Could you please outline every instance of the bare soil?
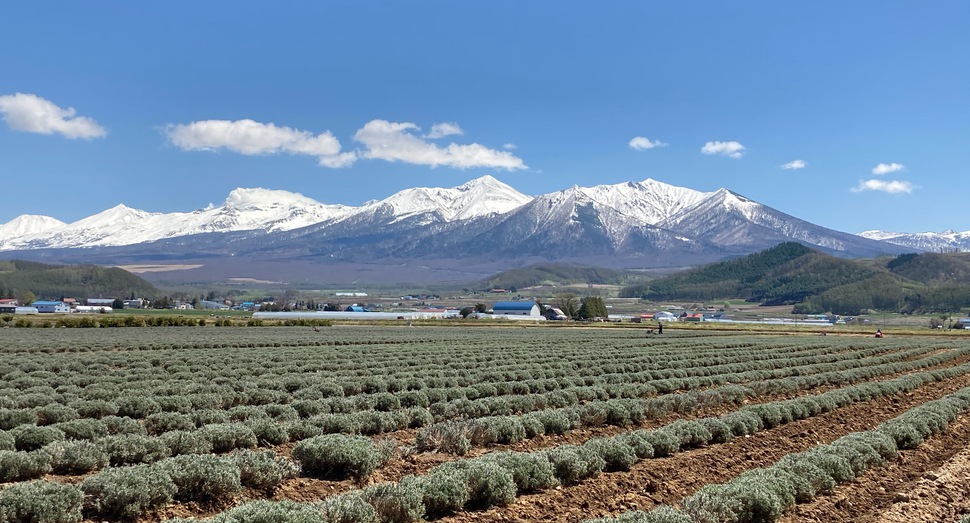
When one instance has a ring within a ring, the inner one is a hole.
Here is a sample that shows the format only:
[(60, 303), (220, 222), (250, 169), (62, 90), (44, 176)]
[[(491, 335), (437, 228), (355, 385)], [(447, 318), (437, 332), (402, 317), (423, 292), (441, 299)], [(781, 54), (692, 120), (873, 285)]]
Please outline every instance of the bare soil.
[[(605, 473), (573, 485), (521, 496), (509, 506), (462, 513), (439, 520), (446, 523), (551, 521), (556, 522), (576, 522), (595, 517), (618, 515), (629, 510), (649, 510), (660, 504), (675, 504), (704, 485), (728, 481), (748, 469), (768, 466), (787, 454), (832, 441), (848, 433), (867, 430), (911, 408), (970, 385), (970, 374), (924, 386), (911, 392), (855, 404), (805, 420), (797, 421), (726, 443), (677, 453), (673, 457), (642, 460), (629, 471)], [(960, 419), (945, 433), (934, 437), (915, 450), (902, 452), (899, 460), (867, 474), (812, 503), (797, 506), (784, 521), (788, 523), (811, 521), (839, 522), (956, 521), (956, 515), (970, 511), (970, 419)], [(288, 481), (273, 492), (246, 492), (231, 506), (254, 498), (314, 502), (361, 486), (350, 480), (336, 481), (302, 476)], [(640, 427), (600, 427), (573, 431), (563, 436), (542, 437), (512, 445), (473, 450), (469, 457), (498, 450), (535, 450), (565, 444), (578, 444), (594, 437), (607, 436)], [(424, 474), (440, 463), (462, 458), (445, 454), (416, 453), (391, 462), (368, 479), (367, 484), (398, 480), (407, 474)], [(158, 521), (173, 517), (207, 517), (229, 508), (225, 506), (204, 507), (193, 504), (176, 504), (142, 521)], [(677, 417), (711, 416), (738, 408), (729, 406), (645, 422), (644, 427), (657, 427)], [(400, 442), (413, 442), (413, 431), (403, 431), (389, 435)], [(894, 510), (904, 510), (905, 519), (891, 519)], [(282, 455), (288, 455), (292, 444), (275, 449)], [(953, 457), (955, 465), (944, 471), (942, 467)], [(954, 496), (952, 490), (960, 490), (961, 496)], [(912, 509), (903, 502), (913, 502)]]

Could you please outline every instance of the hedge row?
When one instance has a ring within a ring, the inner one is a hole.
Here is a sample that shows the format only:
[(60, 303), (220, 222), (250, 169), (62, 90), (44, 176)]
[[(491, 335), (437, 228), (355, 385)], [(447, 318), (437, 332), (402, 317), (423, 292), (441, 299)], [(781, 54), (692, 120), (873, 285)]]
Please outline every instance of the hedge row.
[(0, 490), (0, 523), (42, 522), (47, 523), (74, 523), (83, 519), (134, 519), (177, 500), (203, 503), (226, 502), (247, 487), (269, 490), (298, 473), (299, 468), (290, 461), (276, 456), (270, 451), (244, 451), (225, 456), (201, 455), (188, 455), (165, 459), (151, 465), (147, 464), (108, 468), (86, 478), (77, 486), (37, 480), (15, 484)]
[[(606, 470), (627, 470), (639, 460), (670, 455), (684, 449), (725, 441), (798, 419), (802, 419), (859, 401), (907, 391), (931, 382), (970, 371), (970, 363), (959, 367), (919, 373), (884, 382), (867, 383), (810, 396), (747, 407), (720, 417), (695, 420), (679, 420), (655, 430), (638, 430), (607, 438), (597, 438), (580, 445), (566, 445), (534, 452), (507, 452), (491, 453), (475, 458), (445, 463), (434, 468), (425, 476), (407, 477), (395, 484), (384, 484), (330, 498), (311, 511), (320, 521), (402, 523), (435, 518), (462, 510), (508, 504), (522, 493), (539, 491), (561, 484), (575, 483)], [(261, 511), (279, 511), (280, 521), (304, 521), (303, 516), (308, 507), (258, 505)], [(216, 517), (215, 521), (236, 521), (233, 510)], [(897, 431), (901, 442), (904, 432), (890, 423), (881, 428), (886, 432)], [(887, 453), (886, 436), (880, 448)], [(247, 506), (235, 510), (257, 510)], [(939, 430), (940, 423), (929, 427)]]
[(896, 459), (900, 450), (916, 448), (928, 436), (941, 432), (960, 415), (970, 410), (970, 386), (940, 399), (928, 402), (878, 426), (873, 430), (848, 434), (829, 444), (817, 446), (807, 451), (787, 455), (770, 467), (746, 471), (728, 483), (706, 486), (682, 502), (682, 511), (666, 506), (647, 512), (634, 511), (614, 518), (587, 520), (591, 523), (713, 523), (724, 521), (743, 523), (766, 523), (778, 520), (793, 505), (810, 501), (819, 494), (830, 492), (837, 486), (851, 481), (868, 470)]

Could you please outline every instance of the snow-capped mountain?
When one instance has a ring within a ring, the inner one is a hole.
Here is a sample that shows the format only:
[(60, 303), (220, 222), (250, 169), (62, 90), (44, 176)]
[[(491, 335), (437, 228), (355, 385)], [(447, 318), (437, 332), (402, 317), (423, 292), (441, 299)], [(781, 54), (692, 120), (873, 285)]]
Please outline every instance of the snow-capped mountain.
[(692, 237), (704, 238), (717, 245), (734, 247), (749, 246), (756, 251), (783, 241), (794, 240), (837, 254), (856, 256), (873, 256), (898, 251), (898, 249), (888, 249), (884, 243), (821, 227), (781, 212), (723, 188), (709, 194), (698, 205), (682, 210), (659, 225)]
[(49, 216), (24, 214), (17, 217), (7, 223), (0, 225), (0, 239), (7, 238), (14, 238), (43, 233), (62, 226), (67, 225), (63, 222)]
[(459, 220), (470, 219), (505, 213), (528, 202), (532, 199), (491, 176), (487, 175), (453, 188), (431, 188), (421, 187), (406, 189), (382, 200), (368, 202), (351, 214), (360, 222), (368, 217), (391, 217), (391, 223), (423, 215), (426, 222), (448, 222)]
[(909, 233), (888, 232), (876, 230), (865, 231), (857, 234), (860, 236), (871, 239), (890, 243), (919, 250), (935, 252), (949, 252), (958, 251), (963, 252), (970, 251), (970, 231), (959, 232), (949, 229), (939, 233), (935, 232)]
[(192, 212), (154, 213), (130, 208), (122, 204), (97, 214), (69, 224), (58, 221), (59, 226), (21, 234), (0, 234), (0, 250), (132, 245), (161, 239), (200, 234), (255, 230), (263, 232), (283, 231), (302, 227), (344, 216), (355, 208), (341, 205), (325, 205), (299, 194), (285, 191), (256, 188), (233, 190), (221, 206), (211, 206)]
[[(308, 263), (352, 263), (362, 271), (375, 270), (363, 266), (401, 266), (411, 260), (465, 267), (486, 259), (491, 267), (510, 267), (525, 259), (587, 262), (616, 267), (683, 266), (746, 254), (792, 239), (843, 257), (906, 253), (914, 249), (820, 227), (793, 217), (725, 189), (707, 193), (650, 180), (592, 187), (574, 187), (532, 198), (487, 175), (454, 188), (411, 188), (358, 207), (323, 204), (295, 193), (262, 189), (235, 189), (222, 204), (187, 213), (149, 213), (121, 205), (74, 223), (37, 229), (13, 223), (2, 226), (11, 232), (0, 236), (0, 249), (19, 257), (32, 252), (47, 259), (109, 263), (126, 260), (227, 259), (269, 262), (301, 260)], [(70, 250), (86, 246), (82, 256)]]

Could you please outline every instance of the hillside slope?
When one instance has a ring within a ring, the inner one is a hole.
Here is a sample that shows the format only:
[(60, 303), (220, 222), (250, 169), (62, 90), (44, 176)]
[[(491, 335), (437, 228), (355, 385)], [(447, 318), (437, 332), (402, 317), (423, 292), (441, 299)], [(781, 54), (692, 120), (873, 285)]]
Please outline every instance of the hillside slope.
[(0, 294), (4, 297), (15, 297), (29, 290), (40, 299), (57, 299), (62, 297), (89, 298), (125, 298), (133, 295), (137, 297), (153, 297), (159, 295), (159, 290), (143, 279), (122, 269), (89, 265), (64, 266), (17, 260), (0, 262)]

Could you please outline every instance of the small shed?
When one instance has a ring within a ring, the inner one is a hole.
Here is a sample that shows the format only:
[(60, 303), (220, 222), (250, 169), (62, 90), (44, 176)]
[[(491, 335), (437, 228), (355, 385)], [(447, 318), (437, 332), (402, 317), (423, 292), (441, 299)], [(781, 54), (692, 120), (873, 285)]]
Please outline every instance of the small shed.
[(492, 309), (494, 315), (509, 315), (522, 316), (541, 317), (539, 305), (532, 301), (507, 301), (505, 302), (496, 302)]
[(347, 312), (367, 312), (364, 308), (364, 307), (357, 305), (350, 305), (352, 306), (348, 306), (345, 310)]
[(562, 310), (558, 308), (552, 307), (548, 307), (545, 312), (545, 316), (547, 320), (563, 321), (569, 319)]
[(39, 313), (69, 313), (71, 310), (70, 306), (66, 303), (62, 301), (36, 301), (31, 304), (31, 306), (37, 309)]

